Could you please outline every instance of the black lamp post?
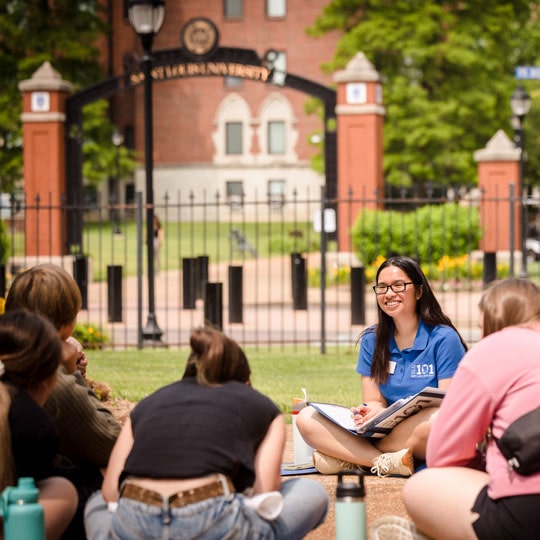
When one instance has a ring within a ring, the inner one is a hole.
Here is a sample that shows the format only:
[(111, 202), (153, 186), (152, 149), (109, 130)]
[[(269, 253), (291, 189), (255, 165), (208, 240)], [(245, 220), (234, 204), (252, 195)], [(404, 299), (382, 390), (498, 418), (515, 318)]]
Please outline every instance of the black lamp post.
[[(115, 173), (113, 191), (111, 199), (113, 203), (118, 204), (119, 202), (119, 191), (120, 169), (120, 147), (123, 143), (124, 139), (123, 135), (115, 128), (111, 138), (112, 143), (115, 147)], [(114, 223), (114, 234), (121, 234), (119, 214), (118, 208), (113, 209)]]
[(143, 339), (159, 341), (163, 333), (158, 325), (155, 314), (154, 267), (154, 245), (153, 241), (154, 231), (153, 162), (153, 121), (152, 98), (152, 79), (151, 75), (152, 61), (151, 51), (154, 37), (160, 29), (164, 19), (165, 9), (165, 0), (129, 0), (129, 19), (131, 24), (141, 40), (143, 55), (141, 64), (144, 78), (145, 161), (146, 183), (147, 256), (148, 276), (148, 317), (146, 325), (142, 331)]
[(526, 207), (527, 195), (524, 179), (525, 159), (525, 151), (524, 130), (523, 125), (525, 117), (529, 113), (531, 105), (531, 98), (520, 83), (510, 98), (510, 106), (514, 116), (517, 121), (514, 126), (515, 138), (515, 143), (520, 149), (519, 172), (519, 181), (521, 197), (521, 242), (522, 264), (520, 277), (527, 277), (527, 251), (526, 247), (527, 229), (527, 205)]

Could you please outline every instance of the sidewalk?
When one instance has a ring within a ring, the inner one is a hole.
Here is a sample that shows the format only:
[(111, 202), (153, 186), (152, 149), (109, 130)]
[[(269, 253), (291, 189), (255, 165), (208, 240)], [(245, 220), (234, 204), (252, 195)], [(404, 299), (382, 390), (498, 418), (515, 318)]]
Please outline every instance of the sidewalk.
[[(217, 307), (221, 315), (223, 330), (243, 345), (277, 343), (320, 343), (322, 338), (329, 344), (353, 344), (364, 327), (376, 322), (376, 299), (367, 283), (365, 294), (365, 324), (351, 324), (351, 294), (349, 285), (326, 287), (323, 298), (321, 288), (307, 287), (307, 310), (293, 310), (291, 268), (289, 256), (269, 259), (250, 259), (233, 263), (242, 266), (242, 323), (229, 322), (228, 263), (209, 265), (208, 282), (221, 283), (222, 305)], [(170, 347), (188, 343), (191, 328), (204, 324), (205, 312), (203, 299), (196, 300), (195, 309), (184, 309), (182, 272), (178, 270), (164, 270), (155, 277), (155, 316), (163, 335), (162, 342)], [(108, 290), (106, 282), (88, 284), (88, 309), (81, 312), (79, 321), (100, 324), (117, 346), (135, 346), (137, 342), (138, 314), (138, 281), (134, 275), (122, 280), (122, 322), (108, 323)], [(450, 290), (434, 290), (443, 308), (468, 342), (473, 343), (478, 339), (477, 314), (481, 290), (455, 291)], [(147, 279), (145, 275), (140, 283), (143, 305), (141, 320), (143, 328), (147, 320)], [(306, 262), (309, 268), (318, 268), (318, 257), (311, 256)]]

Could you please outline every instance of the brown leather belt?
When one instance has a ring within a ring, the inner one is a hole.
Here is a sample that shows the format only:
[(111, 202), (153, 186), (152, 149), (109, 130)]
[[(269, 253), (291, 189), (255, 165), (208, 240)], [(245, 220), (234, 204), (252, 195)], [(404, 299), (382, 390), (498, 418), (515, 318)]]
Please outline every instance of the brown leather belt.
[(167, 506), (170, 508), (175, 508), (182, 507), (211, 498), (230, 494), (236, 491), (230, 479), (224, 475), (221, 475), (221, 479), (202, 486), (179, 492), (167, 497), (158, 492), (148, 489), (132, 483), (126, 482), (123, 487), (120, 496), (160, 508)]

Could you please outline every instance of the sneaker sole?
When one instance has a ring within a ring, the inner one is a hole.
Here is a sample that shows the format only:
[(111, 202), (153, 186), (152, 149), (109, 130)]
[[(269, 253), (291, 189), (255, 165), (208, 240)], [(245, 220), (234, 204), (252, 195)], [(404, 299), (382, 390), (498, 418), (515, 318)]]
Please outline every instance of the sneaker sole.
[(431, 539), (419, 531), (413, 523), (404, 518), (397, 516), (385, 516), (374, 521), (370, 529), (369, 540), (431, 540)]

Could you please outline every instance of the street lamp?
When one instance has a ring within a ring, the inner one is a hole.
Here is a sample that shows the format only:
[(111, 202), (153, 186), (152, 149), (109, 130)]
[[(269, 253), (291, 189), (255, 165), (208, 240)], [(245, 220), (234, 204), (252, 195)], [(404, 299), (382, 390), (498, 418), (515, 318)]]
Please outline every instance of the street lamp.
[[(111, 198), (111, 202), (118, 204), (119, 202), (119, 190), (120, 168), (120, 147), (123, 143), (124, 139), (123, 135), (115, 128), (112, 135), (111, 140), (115, 148), (115, 173), (112, 197)], [(118, 208), (113, 208), (113, 218), (115, 225), (114, 230), (114, 234), (121, 234), (119, 214)]]
[(520, 277), (527, 277), (527, 251), (526, 247), (527, 229), (527, 209), (526, 205), (527, 197), (526, 188), (524, 180), (525, 158), (524, 130), (523, 125), (526, 116), (530, 110), (531, 104), (531, 98), (520, 83), (510, 98), (510, 106), (514, 116), (517, 121), (514, 126), (515, 138), (515, 143), (520, 149), (519, 172), (519, 182), (521, 198), (521, 242), (522, 264)]
[(154, 265), (154, 244), (153, 240), (154, 230), (153, 163), (153, 122), (152, 99), (152, 79), (151, 75), (152, 61), (151, 51), (154, 37), (160, 29), (164, 20), (165, 6), (165, 0), (129, 0), (129, 6), (128, 11), (130, 23), (140, 38), (143, 50), (142, 64), (142, 71), (144, 78), (144, 100), (145, 154), (146, 192), (146, 208), (147, 232), (146, 237), (147, 247), (148, 287), (148, 317), (146, 325), (142, 332), (143, 339), (159, 341), (163, 333), (158, 325), (155, 314)]

